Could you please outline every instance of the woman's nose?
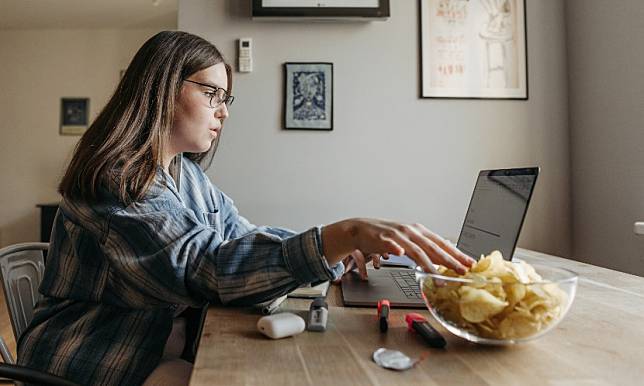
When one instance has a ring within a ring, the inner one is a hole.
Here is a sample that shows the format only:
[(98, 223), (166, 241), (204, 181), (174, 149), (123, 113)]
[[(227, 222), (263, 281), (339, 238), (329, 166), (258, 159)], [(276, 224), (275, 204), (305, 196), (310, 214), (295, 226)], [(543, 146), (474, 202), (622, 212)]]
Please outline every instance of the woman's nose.
[(215, 117), (219, 119), (224, 119), (228, 118), (229, 114), (227, 106), (225, 103), (221, 103), (215, 110)]

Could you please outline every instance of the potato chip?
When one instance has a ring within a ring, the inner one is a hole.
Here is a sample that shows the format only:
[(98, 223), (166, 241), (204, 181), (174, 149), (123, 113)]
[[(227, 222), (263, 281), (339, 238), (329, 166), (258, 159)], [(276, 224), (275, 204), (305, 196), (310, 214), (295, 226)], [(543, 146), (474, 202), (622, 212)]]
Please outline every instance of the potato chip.
[(482, 337), (497, 339), (513, 339), (529, 337), (540, 331), (559, 318), (567, 301), (567, 295), (554, 283), (545, 282), (532, 266), (522, 261), (513, 263), (504, 260), (500, 252), (494, 251), (489, 256), (484, 256), (464, 275), (459, 275), (451, 269), (439, 266), (439, 271), (443, 276), (460, 277), (472, 280), (466, 283), (441, 281), (439, 286), (432, 280), (425, 280), (423, 290), (424, 294), (433, 308), (446, 320), (460, 328)]
[(507, 299), (508, 303), (512, 306), (516, 305), (518, 302), (524, 298), (527, 292), (525, 284), (520, 283), (511, 283), (504, 286), (507, 295)]
[(462, 286), (458, 292), (460, 294), (459, 309), (463, 318), (469, 322), (475, 323), (479, 323), (500, 312), (508, 305), (508, 303), (500, 300), (485, 289), (479, 289), (467, 286)]

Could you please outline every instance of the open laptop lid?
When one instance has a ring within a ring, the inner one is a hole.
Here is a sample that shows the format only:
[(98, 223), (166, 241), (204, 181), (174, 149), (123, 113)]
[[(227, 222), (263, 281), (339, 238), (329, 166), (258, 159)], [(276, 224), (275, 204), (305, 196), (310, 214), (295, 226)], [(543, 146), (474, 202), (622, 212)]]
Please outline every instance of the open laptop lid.
[(513, 255), (532, 195), (539, 171), (538, 167), (486, 170), (479, 173), (458, 241), (457, 246), (463, 252), (476, 259), (488, 254), (494, 250), (500, 250), (505, 260), (511, 260)]

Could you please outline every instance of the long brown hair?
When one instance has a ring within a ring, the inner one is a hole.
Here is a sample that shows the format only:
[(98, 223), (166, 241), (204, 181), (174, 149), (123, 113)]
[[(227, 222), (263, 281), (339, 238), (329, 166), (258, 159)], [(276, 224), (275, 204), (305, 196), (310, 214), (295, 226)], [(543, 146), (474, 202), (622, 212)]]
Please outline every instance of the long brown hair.
[[(122, 203), (126, 205), (143, 198), (153, 182), (172, 128), (175, 101), (179, 94), (182, 81), (194, 73), (219, 63), (224, 63), (226, 67), (229, 96), (232, 89), (232, 70), (216, 47), (201, 37), (181, 31), (162, 31), (146, 41), (133, 58), (110, 100), (76, 145), (73, 157), (59, 186), (59, 192), (65, 197), (91, 202), (97, 198), (100, 187), (104, 187), (116, 194)], [(187, 153), (184, 155), (206, 168), (210, 165), (218, 144), (218, 138), (208, 151), (203, 153)]]

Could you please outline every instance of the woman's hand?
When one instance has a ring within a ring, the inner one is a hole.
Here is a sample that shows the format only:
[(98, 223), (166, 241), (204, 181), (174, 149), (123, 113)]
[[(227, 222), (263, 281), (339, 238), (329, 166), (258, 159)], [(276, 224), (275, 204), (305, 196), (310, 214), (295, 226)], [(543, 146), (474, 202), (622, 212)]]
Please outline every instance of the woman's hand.
[(366, 256), (359, 250), (355, 250), (348, 256), (343, 259), (342, 260), (344, 267), (344, 274), (348, 273), (357, 267), (360, 277), (364, 280), (368, 279), (366, 264), (370, 261), (372, 261), (373, 266), (375, 269), (379, 269), (381, 264), (380, 260), (383, 259), (387, 260), (389, 258), (388, 254), (383, 254), (382, 256), (378, 254), (371, 254)]
[(433, 264), (441, 264), (462, 274), (473, 264), (475, 260), (461, 252), (451, 243), (429, 230), (421, 224), (404, 224), (388, 221), (372, 219), (349, 219), (322, 227), (322, 236), (324, 252), (329, 264), (333, 265), (350, 255), (361, 273), (366, 274), (365, 264), (370, 258), (374, 258), (374, 266), (379, 265), (380, 256), (385, 257), (389, 254), (398, 255), (406, 255), (416, 262), (425, 272), (437, 272)]

